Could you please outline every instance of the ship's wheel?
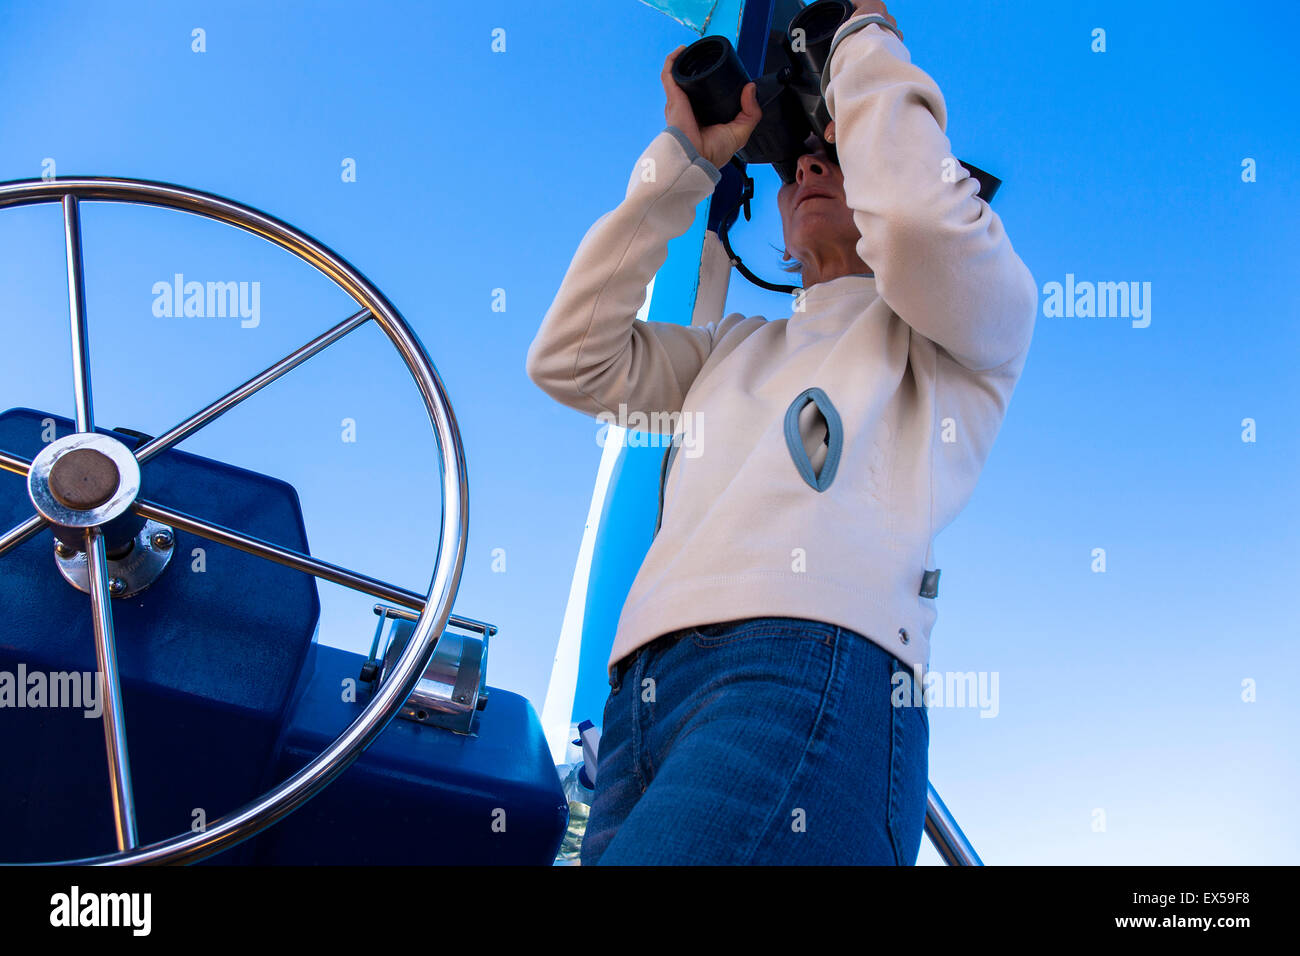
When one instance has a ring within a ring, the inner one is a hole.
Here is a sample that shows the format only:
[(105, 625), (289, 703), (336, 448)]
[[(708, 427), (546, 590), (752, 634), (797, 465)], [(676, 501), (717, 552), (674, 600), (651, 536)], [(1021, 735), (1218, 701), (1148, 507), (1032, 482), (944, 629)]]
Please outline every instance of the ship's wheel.
[[(252, 836), (294, 811), (341, 774), (383, 730), (415, 688), (449, 621), (464, 562), (468, 522), (467, 475), (458, 427), (440, 379), (418, 339), (394, 307), (353, 266), (319, 242), (274, 217), (227, 199), (169, 184), (123, 179), (91, 177), (0, 183), (0, 208), (49, 203), (60, 205), (64, 224), (72, 340), (76, 433), (48, 444), (32, 462), (0, 450), (0, 467), (25, 477), (34, 512), (30, 518), (0, 535), (0, 557), (50, 527), (56, 540), (50, 569), (88, 592), (99, 674), (103, 682), (103, 724), (118, 852), (97, 857), (56, 862), (84, 864), (155, 864), (196, 862)], [(414, 632), (381, 684), (356, 719), (314, 759), (278, 785), (198, 832), (187, 832), (144, 846), (139, 846), (110, 599), (148, 586), (164, 569), (176, 528), (379, 598), (415, 613)], [(140, 497), (140, 467), (370, 320), (378, 324), (399, 353), (422, 395), (438, 446), (442, 496), (442, 529), (429, 592), (422, 595), (260, 539), (245, 530), (224, 527)], [(132, 450), (113, 437), (96, 432), (94, 424), (79, 207), (86, 202), (131, 203), (174, 209), (211, 219), (251, 232), (301, 258), (346, 292), (361, 309), (160, 436)], [(112, 572), (114, 556), (133, 550), (151, 560), (133, 563), (137, 578)]]

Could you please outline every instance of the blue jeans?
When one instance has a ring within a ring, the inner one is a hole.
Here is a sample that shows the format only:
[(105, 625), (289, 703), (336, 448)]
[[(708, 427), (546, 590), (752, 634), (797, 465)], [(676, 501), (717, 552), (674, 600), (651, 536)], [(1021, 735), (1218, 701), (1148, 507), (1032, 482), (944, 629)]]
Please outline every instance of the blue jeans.
[(928, 778), (928, 716), (923, 705), (892, 706), (892, 673), (909, 669), (859, 633), (816, 621), (768, 617), (714, 624), (665, 634), (619, 661), (610, 679), (611, 691), (605, 708), (593, 802), (581, 850), (582, 864), (915, 864), (923, 832)]

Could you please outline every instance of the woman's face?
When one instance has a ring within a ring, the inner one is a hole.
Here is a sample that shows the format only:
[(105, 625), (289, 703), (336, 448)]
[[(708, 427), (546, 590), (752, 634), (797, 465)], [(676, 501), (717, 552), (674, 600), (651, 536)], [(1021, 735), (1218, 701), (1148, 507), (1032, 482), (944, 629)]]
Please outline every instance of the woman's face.
[(812, 150), (799, 158), (794, 182), (783, 185), (778, 192), (778, 206), (782, 217), (785, 248), (792, 257), (806, 263), (814, 259), (821, 260), (856, 254), (856, 244), (860, 237), (845, 196), (840, 167), (828, 159), (819, 139), (811, 135), (805, 144)]

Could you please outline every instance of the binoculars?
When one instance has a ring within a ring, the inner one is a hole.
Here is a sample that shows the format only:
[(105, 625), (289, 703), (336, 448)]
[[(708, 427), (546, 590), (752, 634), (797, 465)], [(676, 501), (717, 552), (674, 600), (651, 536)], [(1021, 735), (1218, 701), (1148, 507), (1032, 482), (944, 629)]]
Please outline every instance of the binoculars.
[[(794, 182), (799, 157), (808, 152), (807, 139), (814, 133), (821, 142), (829, 159), (839, 164), (834, 144), (826, 142), (825, 131), (831, 119), (821, 92), (822, 76), (836, 31), (856, 12), (851, 0), (818, 0), (795, 11), (783, 33), (773, 32), (769, 39), (764, 74), (753, 81), (763, 117), (736, 158), (747, 164), (771, 164), (784, 183)], [(688, 97), (700, 127), (733, 121), (740, 111), (743, 88), (752, 80), (733, 46), (725, 36), (707, 36), (690, 45), (674, 62), (671, 75)], [(1001, 180), (974, 166), (962, 164), (980, 184), (979, 196), (989, 203)]]

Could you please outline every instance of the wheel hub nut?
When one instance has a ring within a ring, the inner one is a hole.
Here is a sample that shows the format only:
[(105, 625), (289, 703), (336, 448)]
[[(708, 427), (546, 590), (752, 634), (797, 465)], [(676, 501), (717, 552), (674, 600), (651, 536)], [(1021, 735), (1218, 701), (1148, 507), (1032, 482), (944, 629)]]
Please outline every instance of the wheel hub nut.
[(120, 483), (120, 474), (115, 463), (103, 453), (91, 448), (79, 448), (66, 453), (55, 462), (50, 471), (49, 484), (50, 493), (61, 503), (70, 508), (80, 511), (86, 511), (98, 507), (112, 498)]

